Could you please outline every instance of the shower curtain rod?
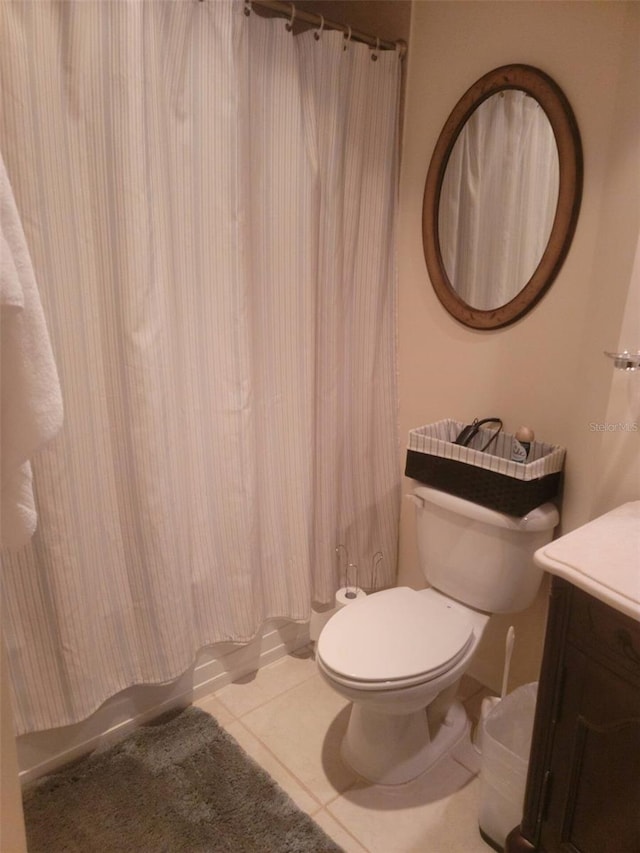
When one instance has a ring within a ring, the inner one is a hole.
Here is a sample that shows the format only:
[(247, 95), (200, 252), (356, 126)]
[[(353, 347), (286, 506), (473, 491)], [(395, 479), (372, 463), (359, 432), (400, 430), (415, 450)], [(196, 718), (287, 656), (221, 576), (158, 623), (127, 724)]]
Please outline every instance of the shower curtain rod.
[(400, 58), (403, 59), (407, 50), (406, 42), (400, 40), (396, 42), (387, 41), (352, 29), (350, 26), (329, 20), (317, 14), (298, 9), (294, 3), (282, 2), (278, 0), (245, 0), (245, 4), (249, 8), (253, 5), (261, 6), (269, 9), (284, 17), (288, 17), (291, 21), (300, 20), (313, 25), (341, 31), (352, 39), (367, 44), (372, 47), (399, 51)]

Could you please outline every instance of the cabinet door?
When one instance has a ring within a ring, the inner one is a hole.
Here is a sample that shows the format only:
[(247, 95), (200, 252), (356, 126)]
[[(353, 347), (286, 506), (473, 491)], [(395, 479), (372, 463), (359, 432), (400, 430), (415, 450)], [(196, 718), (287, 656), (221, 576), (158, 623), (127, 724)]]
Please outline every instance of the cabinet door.
[(541, 849), (553, 853), (640, 853), (640, 703), (638, 689), (605, 664), (595, 660), (582, 649), (569, 642), (565, 651), (561, 702), (555, 734), (546, 812), (541, 829)]

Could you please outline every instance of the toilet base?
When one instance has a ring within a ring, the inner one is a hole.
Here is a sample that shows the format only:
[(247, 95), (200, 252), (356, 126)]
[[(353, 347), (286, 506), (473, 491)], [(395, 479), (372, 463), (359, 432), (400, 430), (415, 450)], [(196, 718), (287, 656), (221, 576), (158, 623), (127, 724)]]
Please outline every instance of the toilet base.
[(456, 701), (450, 707), (443, 722), (433, 736), (429, 732), (426, 709), (405, 715), (385, 714), (358, 703), (353, 704), (347, 731), (342, 741), (341, 754), (344, 761), (359, 775), (371, 782), (382, 785), (396, 785), (410, 781), (425, 772), (469, 734), (470, 724), (462, 704)]

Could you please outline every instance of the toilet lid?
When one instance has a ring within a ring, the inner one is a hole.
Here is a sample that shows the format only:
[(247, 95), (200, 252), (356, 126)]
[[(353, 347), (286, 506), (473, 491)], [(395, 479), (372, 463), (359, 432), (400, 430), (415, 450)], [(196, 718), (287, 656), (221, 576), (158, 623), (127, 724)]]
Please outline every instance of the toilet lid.
[(445, 668), (447, 664), (453, 665), (462, 655), (467, 647), (473, 632), (471, 621), (464, 613), (445, 600), (428, 596), (411, 589), (402, 587), (383, 591), (344, 607), (331, 618), (322, 631), (318, 640), (317, 653), (327, 667), (337, 674), (354, 681), (398, 681)]

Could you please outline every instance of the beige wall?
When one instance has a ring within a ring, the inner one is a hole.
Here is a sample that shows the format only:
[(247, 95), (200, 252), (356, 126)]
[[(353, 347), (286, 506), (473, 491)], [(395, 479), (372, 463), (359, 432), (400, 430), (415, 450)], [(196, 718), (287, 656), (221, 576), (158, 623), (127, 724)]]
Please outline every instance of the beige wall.
[(384, 40), (393, 41), (401, 40), (408, 41), (411, 13), (411, 0), (375, 0), (375, 2), (363, 2), (363, 0), (296, 0), (296, 8), (323, 16), (327, 19), (345, 25), (351, 25), (353, 29)]
[[(403, 443), (410, 428), (446, 417), (469, 421), (477, 416), (499, 415), (510, 432), (523, 423), (533, 427), (539, 439), (567, 446), (566, 481), (561, 528), (565, 532), (623, 501), (640, 498), (640, 433), (600, 433), (589, 426), (630, 411), (625, 402), (637, 375), (616, 377), (602, 351), (619, 345), (640, 223), (638, 169), (640, 147), (638, 41), (640, 29), (640, 4), (632, 2), (419, 2), (414, 2), (408, 63), (399, 228), (399, 324), (400, 430)], [(514, 61), (538, 66), (557, 80), (572, 104), (582, 136), (585, 166), (583, 202), (573, 246), (556, 282), (532, 313), (507, 329), (478, 333), (460, 325), (443, 310), (430, 285), (422, 250), (421, 225), (422, 194), (430, 156), (443, 123), (460, 95), (487, 70)], [(530, 611), (515, 618), (493, 618), (472, 672), (495, 689), (500, 681), (504, 632), (511, 621), (517, 626), (512, 685), (537, 678), (546, 609), (544, 593)], [(407, 501), (402, 512), (399, 582), (419, 588), (424, 585), (415, 554), (412, 507)], [(626, 344), (639, 349), (640, 338)]]

